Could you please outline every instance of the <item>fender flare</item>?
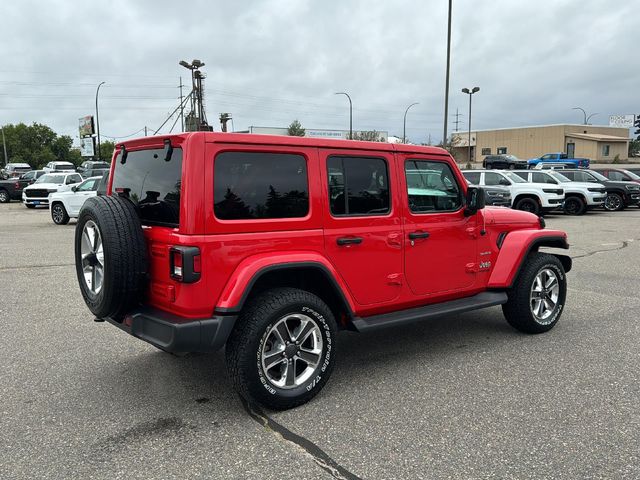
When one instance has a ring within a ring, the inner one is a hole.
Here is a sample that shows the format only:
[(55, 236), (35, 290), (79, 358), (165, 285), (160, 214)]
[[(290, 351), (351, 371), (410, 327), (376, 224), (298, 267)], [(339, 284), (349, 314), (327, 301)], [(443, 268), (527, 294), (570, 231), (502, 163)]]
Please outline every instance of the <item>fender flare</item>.
[(246, 258), (238, 265), (225, 286), (216, 304), (215, 313), (227, 315), (240, 313), (254, 285), (264, 275), (277, 270), (316, 269), (324, 275), (338, 297), (344, 304), (353, 319), (355, 308), (355, 303), (342, 279), (331, 263), (323, 256), (314, 252), (305, 252), (295, 253), (291, 252), (283, 259), (282, 255), (262, 254)]
[[(566, 232), (551, 230), (517, 230), (508, 233), (504, 239), (497, 258), (496, 263), (491, 273), (487, 286), (489, 288), (511, 288), (530, 252), (538, 251), (539, 247), (548, 247), (569, 249)], [(572, 261), (568, 255), (553, 254), (561, 261), (566, 272), (571, 271)]]

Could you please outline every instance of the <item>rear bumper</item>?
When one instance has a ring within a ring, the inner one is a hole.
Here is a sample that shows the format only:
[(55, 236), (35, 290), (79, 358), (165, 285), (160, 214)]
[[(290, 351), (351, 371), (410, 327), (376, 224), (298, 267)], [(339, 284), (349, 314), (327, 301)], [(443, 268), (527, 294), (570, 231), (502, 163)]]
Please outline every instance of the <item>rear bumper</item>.
[(131, 312), (120, 323), (107, 317), (108, 321), (122, 330), (161, 349), (171, 353), (210, 352), (216, 351), (225, 344), (238, 316), (232, 315), (200, 319), (187, 319), (152, 308), (142, 308)]

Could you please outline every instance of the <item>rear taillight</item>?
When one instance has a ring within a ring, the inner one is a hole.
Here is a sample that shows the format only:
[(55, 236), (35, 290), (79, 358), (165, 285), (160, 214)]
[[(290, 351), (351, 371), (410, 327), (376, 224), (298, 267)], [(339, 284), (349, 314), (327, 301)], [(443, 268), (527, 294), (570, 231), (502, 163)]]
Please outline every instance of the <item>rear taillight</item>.
[(173, 246), (170, 250), (170, 277), (182, 283), (194, 283), (200, 279), (201, 271), (201, 260), (200, 251), (198, 247)]
[(20, 190), (21, 188), (21, 186), (19, 182), (15, 182), (14, 187), (16, 190)]

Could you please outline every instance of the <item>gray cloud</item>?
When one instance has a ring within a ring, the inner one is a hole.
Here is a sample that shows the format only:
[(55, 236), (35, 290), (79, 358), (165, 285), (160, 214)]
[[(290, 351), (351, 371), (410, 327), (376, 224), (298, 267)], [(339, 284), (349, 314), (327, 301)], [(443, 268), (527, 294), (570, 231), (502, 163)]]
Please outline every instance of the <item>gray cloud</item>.
[[(393, 134), (402, 133), (402, 114), (409, 103), (420, 102), (408, 115), (408, 136), (412, 141), (440, 140), (442, 131), (447, 2), (296, 1), (286, 0), (233, 2), (111, 1), (81, 2), (60, 0), (56, 2), (22, 1), (3, 6), (3, 61), (0, 67), (0, 124), (40, 121), (65, 134), (77, 136), (77, 118), (94, 112), (95, 88), (100, 81), (108, 82), (100, 91), (101, 132), (120, 137), (147, 127), (157, 128), (178, 103), (178, 78), (189, 84), (188, 72), (177, 65), (178, 60), (198, 58), (206, 62), (206, 105), (211, 125), (219, 112), (232, 112), (236, 130), (252, 125), (285, 126), (297, 117), (307, 128), (348, 128), (347, 99), (332, 93), (347, 90), (354, 100), (354, 128), (386, 130)], [(450, 113), (459, 108), (466, 128), (467, 97), (459, 89), (478, 85), (482, 89), (474, 98), (474, 129), (545, 123), (579, 122), (581, 113), (570, 110), (574, 105), (599, 114), (592, 121), (605, 124), (610, 113), (640, 113), (637, 91), (638, 73), (634, 37), (639, 30), (638, 0), (617, 3), (575, 0), (528, 2), (454, 0)]]

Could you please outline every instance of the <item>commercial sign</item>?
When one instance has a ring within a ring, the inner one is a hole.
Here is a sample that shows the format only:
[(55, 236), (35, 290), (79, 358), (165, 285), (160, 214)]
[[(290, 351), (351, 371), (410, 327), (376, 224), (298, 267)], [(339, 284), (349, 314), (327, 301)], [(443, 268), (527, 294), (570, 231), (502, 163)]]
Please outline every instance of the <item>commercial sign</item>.
[(88, 137), (93, 135), (95, 133), (93, 116), (86, 116), (79, 119), (79, 134), (80, 138)]
[(80, 149), (82, 157), (91, 157), (95, 156), (95, 152), (94, 137), (86, 137), (81, 139), (81, 144)]
[(633, 114), (624, 114), (620, 115), (609, 115), (609, 126), (611, 127), (628, 128), (632, 128), (634, 125), (634, 119), (635, 119)]

